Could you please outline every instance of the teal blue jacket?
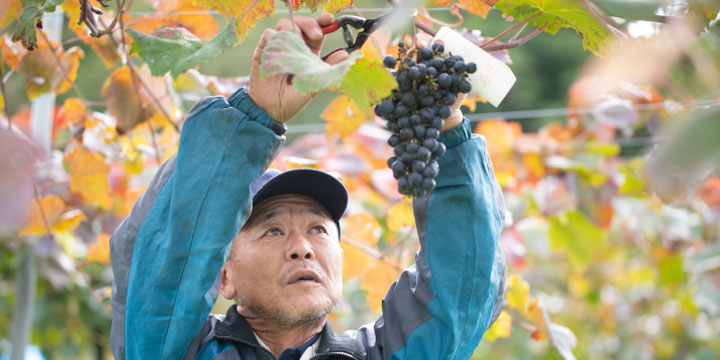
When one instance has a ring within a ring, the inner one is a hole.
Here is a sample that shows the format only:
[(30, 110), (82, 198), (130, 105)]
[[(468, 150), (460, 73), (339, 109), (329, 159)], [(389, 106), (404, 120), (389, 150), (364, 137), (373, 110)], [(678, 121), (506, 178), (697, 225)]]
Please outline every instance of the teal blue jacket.
[[(270, 129), (274, 121), (252, 101), (242, 88), (228, 99), (220, 96), (205, 98), (192, 109), (184, 122), (177, 154), (162, 165), (149, 187), (137, 201), (130, 215), (118, 226), (111, 239), (111, 253), (113, 272), (111, 347), (116, 359), (273, 358), (250, 338), (247, 343), (220, 332), (243, 332), (249, 329), (223, 330), (222, 319), (209, 314), (218, 294), (219, 276), (229, 244), (248, 218), (251, 211), (250, 185), (269, 165), (285, 142)], [(506, 275), (504, 258), (497, 244), (503, 221), (504, 205), (483, 138), (472, 133), (466, 119), (463, 124), (440, 135), (448, 150), (439, 160), (440, 169), (435, 190), (427, 197), (413, 200), (413, 207), (421, 246), (414, 265), (404, 271), (385, 296), (382, 315), (376, 322), (338, 336), (332, 341), (338, 348), (349, 347), (352, 351), (327, 351), (325, 358), (344, 353), (352, 358), (381, 359), (469, 359), (486, 330), (500, 313)]]

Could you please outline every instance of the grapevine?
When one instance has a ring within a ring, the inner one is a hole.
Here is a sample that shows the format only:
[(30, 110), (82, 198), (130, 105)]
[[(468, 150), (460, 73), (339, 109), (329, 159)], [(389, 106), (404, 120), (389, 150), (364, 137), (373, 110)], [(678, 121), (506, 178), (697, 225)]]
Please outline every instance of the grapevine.
[(392, 133), (387, 144), (393, 148), (394, 154), (386, 161), (398, 183), (398, 191), (402, 194), (421, 198), (432, 192), (436, 185), (435, 177), (439, 174), (438, 158), (446, 152), (446, 146), (438, 139), (445, 119), (451, 115), (453, 105), (457, 101), (459, 93), (469, 93), (472, 87), (467, 77), (478, 69), (474, 62), (466, 63), (460, 55), (445, 54), (443, 43), (436, 42), (430, 47), (418, 48), (406, 48), (402, 42), (399, 45), (398, 58), (388, 54), (382, 61), (387, 68), (396, 69), (391, 72), (399, 86), (393, 90), (391, 96), (382, 100), (375, 108), (375, 113), (387, 121), (387, 129)]

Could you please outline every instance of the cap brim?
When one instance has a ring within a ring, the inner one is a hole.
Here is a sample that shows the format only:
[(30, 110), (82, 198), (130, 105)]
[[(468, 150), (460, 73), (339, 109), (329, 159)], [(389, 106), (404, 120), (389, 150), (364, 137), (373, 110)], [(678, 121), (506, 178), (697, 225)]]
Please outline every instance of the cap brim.
[(334, 177), (324, 172), (312, 169), (296, 169), (283, 172), (279, 174), (270, 180), (257, 192), (253, 198), (253, 207), (261, 202), (274, 196), (286, 194), (295, 194), (304, 195), (314, 199), (320, 203), (328, 212), (335, 222), (339, 222), (346, 209), (348, 202), (348, 192), (342, 183)]

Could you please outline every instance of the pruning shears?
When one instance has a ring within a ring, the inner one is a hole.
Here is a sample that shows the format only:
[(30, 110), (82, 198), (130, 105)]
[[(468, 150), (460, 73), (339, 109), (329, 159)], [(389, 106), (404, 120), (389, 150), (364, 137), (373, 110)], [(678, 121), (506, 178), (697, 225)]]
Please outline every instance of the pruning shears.
[[(350, 15), (344, 15), (337, 18), (336, 20), (329, 24), (321, 27), (323, 34), (328, 34), (342, 28), (343, 32), (343, 38), (348, 47), (344, 48), (347, 52), (351, 52), (360, 49), (370, 36), (391, 13), (387, 13), (374, 18), (367, 19), (362, 17)], [(354, 38), (350, 27), (359, 30), (361, 29)]]

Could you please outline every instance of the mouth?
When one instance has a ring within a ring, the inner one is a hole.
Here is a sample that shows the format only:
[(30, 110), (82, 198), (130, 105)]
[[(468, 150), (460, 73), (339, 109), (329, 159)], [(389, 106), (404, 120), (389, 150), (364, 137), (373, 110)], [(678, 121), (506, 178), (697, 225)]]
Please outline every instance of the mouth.
[(320, 284), (320, 279), (319, 275), (315, 272), (311, 270), (305, 269), (299, 269), (294, 271), (290, 274), (288, 284), (311, 284), (315, 283)]

